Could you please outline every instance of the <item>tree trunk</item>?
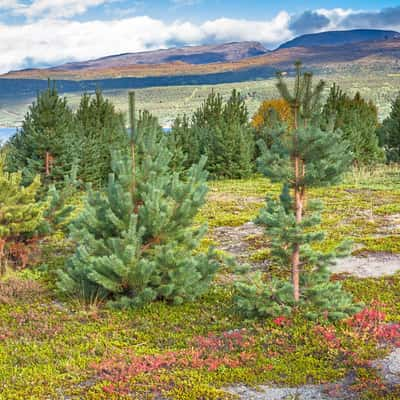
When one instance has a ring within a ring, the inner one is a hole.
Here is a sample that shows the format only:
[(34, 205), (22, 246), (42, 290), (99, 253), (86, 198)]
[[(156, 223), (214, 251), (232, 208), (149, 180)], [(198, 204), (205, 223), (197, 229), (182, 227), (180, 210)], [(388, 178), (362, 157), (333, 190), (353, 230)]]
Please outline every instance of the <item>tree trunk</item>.
[(47, 150), (46, 152), (45, 157), (45, 172), (46, 176), (49, 176), (50, 174), (50, 158), (51, 160), (50, 154)]
[(5, 253), (4, 251), (5, 249), (6, 240), (2, 239), (0, 239), (0, 276), (1, 276), (5, 275), (7, 267), (7, 263)]
[[(295, 207), (296, 222), (297, 224), (301, 223), (302, 219), (303, 210), (302, 193), (300, 187), (300, 176), (304, 174), (304, 168), (298, 155), (294, 156), (294, 167), (295, 183), (294, 187)], [(292, 261), (292, 273), (293, 293), (295, 302), (298, 303), (300, 299), (300, 244), (299, 243), (294, 243), (293, 246), (291, 261)], [(300, 104), (296, 103), (293, 110), (294, 112), (294, 142), (296, 150), (297, 151), (298, 140), (297, 135), (297, 131), (299, 127), (299, 105)]]
[[(300, 244), (295, 242), (293, 246), (292, 257), (292, 278), (294, 290), (294, 298), (295, 302), (299, 302), (300, 298), (300, 273), (299, 269), (300, 263)], [(295, 205), (296, 223), (300, 224), (302, 220), (303, 210), (303, 204), (302, 193), (299, 187), (300, 169), (300, 160), (297, 156), (294, 161), (295, 171), (295, 177), (296, 183), (294, 191), (295, 191)]]

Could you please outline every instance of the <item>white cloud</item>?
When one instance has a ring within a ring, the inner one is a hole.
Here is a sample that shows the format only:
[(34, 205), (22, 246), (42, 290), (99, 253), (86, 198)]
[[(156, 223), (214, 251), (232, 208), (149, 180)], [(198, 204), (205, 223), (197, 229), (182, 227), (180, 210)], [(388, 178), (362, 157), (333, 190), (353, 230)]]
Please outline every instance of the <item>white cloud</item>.
[(0, 9), (12, 9), (16, 8), (20, 6), (19, 2), (15, 0), (0, 0)]
[(12, 12), (16, 12), (21, 9), (25, 7), (24, 5), (17, 0), (0, 0), (0, 10), (3, 10)]
[[(99, 20), (82, 22), (65, 18), (83, 12), (87, 8), (113, 0), (34, 0), (30, 6), (23, 6), (15, 0), (0, 0), (0, 9), (7, 7), (14, 7), (15, 12), (22, 13), (30, 18), (27, 22), (16, 25), (8, 25), (0, 22), (0, 72), (23, 68), (29, 65), (55, 65), (65, 61), (86, 60), (114, 54), (165, 48), (172, 43), (182, 43), (190, 45), (206, 43), (250, 40), (261, 41), (268, 47), (272, 48), (281, 43), (292, 38), (295, 33), (289, 28), (295, 16), (283, 11), (270, 20), (254, 20), (221, 18), (197, 24), (187, 21), (177, 21), (169, 23), (146, 16), (116, 18), (112, 20), (104, 21)], [(318, 9), (313, 12), (328, 18), (329, 23), (320, 29), (327, 30), (357, 27), (360, 18), (367, 20), (370, 25), (374, 23), (383, 24), (390, 15), (390, 22), (394, 26), (397, 20), (400, 29), (400, 19), (394, 9), (384, 12), (367, 14), (349, 9), (335, 8), (337, 9)], [(44, 14), (51, 17), (39, 17)]]
[(71, 17), (85, 13), (89, 8), (115, 1), (116, 0), (34, 0), (29, 3), (23, 3), (17, 0), (0, 0), (0, 8), (9, 12), (10, 14), (23, 16), (27, 18), (66, 18)]
[(13, 0), (0, 0), (0, 9), (15, 8), (18, 4), (18, 2)]
[(288, 28), (290, 18), (289, 14), (285, 12), (281, 12), (272, 21), (261, 21), (239, 20), (223, 18), (206, 22), (200, 27), (207, 37), (213, 37), (217, 40), (227, 41), (234, 40), (256, 40), (271, 44), (274, 44), (287, 39), (291, 37), (291, 33)]
[(141, 51), (168, 47), (169, 43), (176, 42), (181, 42), (189, 44), (198, 44), (212, 41), (257, 40), (273, 45), (290, 37), (290, 32), (287, 28), (289, 17), (287, 13), (281, 13), (271, 21), (253, 21), (226, 19), (220, 19), (206, 22), (199, 25), (184, 21), (167, 24), (160, 20), (144, 16), (108, 21), (96, 21), (82, 22), (58, 19), (44, 19), (20, 25), (8, 25), (0, 24), (0, 72), (26, 67), (28, 59), (30, 64), (55, 64), (68, 60), (85, 60), (118, 53)]
[(323, 30), (330, 30), (339, 29), (341, 28), (341, 24), (346, 18), (352, 14), (356, 13), (357, 12), (352, 9), (335, 8), (333, 9), (325, 9), (321, 8), (323, 9), (317, 9), (316, 11), (317, 13), (326, 17), (330, 20), (330, 24)]
[(397, 7), (385, 8), (375, 11), (369, 11), (339, 8), (329, 9), (325, 9), (323, 8), (315, 10), (314, 13), (324, 16), (329, 20), (329, 24), (323, 27), (322, 31), (333, 30), (362, 29), (381, 29), (385, 30), (389, 29), (400, 30), (400, 6)]
[(88, 8), (100, 5), (108, 1), (106, 0), (34, 0), (31, 5), (21, 10), (22, 14), (28, 17), (39, 17), (43, 15), (47, 15), (49, 17), (69, 17), (85, 13)]

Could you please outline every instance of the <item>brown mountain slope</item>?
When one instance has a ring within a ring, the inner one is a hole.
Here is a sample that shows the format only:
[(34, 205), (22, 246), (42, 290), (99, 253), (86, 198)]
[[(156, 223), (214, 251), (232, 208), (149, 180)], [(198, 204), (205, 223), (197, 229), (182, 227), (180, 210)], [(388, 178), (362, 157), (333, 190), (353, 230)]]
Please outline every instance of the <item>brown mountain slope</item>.
[(396, 64), (400, 59), (400, 38), (381, 41), (364, 42), (335, 46), (325, 46), (305, 48), (301, 47), (282, 49), (255, 57), (246, 58), (238, 61), (226, 62), (215, 62), (207, 64), (192, 64), (180, 61), (167, 63), (153, 64), (130, 64), (114, 66), (111, 62), (105, 67), (101, 64), (89, 64), (86, 68), (83, 64), (78, 68), (69, 68), (67, 64), (61, 67), (49, 69), (34, 69), (4, 74), (1, 78), (28, 78), (45, 79), (49, 78), (81, 80), (110, 78), (133, 77), (195, 75), (218, 73), (263, 67), (272, 67), (278, 69), (283, 69), (292, 65), (294, 61), (299, 60), (306, 64), (317, 68), (342, 65), (365, 65), (370, 60), (376, 65), (381, 63), (386, 66), (388, 62)]
[(216, 45), (189, 46), (151, 51), (132, 53), (120, 54), (82, 62), (73, 62), (52, 68), (52, 70), (83, 70), (124, 68), (134, 65), (148, 65), (165, 64), (177, 62), (182, 62), (197, 65), (219, 62), (232, 62), (268, 53), (268, 51), (260, 42), (234, 42)]

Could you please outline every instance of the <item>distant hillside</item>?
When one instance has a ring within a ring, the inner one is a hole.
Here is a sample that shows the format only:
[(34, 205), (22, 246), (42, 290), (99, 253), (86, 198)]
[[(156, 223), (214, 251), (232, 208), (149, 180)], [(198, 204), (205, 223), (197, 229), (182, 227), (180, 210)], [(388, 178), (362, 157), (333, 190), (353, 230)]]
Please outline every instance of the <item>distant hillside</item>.
[(186, 85), (193, 81), (194, 76), (197, 85), (201, 80), (210, 83), (210, 77), (216, 79), (215, 83), (221, 82), (219, 78), (230, 82), (238, 76), (249, 80), (273, 76), (277, 70), (290, 70), (296, 60), (302, 60), (307, 67), (316, 70), (353, 70), (359, 68), (366, 71), (368, 67), (373, 66), (374, 70), (388, 70), (398, 73), (400, 62), (400, 38), (387, 40), (363, 42), (334, 46), (300, 47), (284, 48), (254, 57), (244, 58), (237, 61), (219, 62), (204, 64), (191, 64), (180, 61), (158, 64), (129, 64), (125, 66), (110, 66), (104, 67), (102, 63), (95, 66), (89, 62), (89, 66), (75, 69), (60, 68), (44, 69), (36, 69), (13, 72), (0, 76), (0, 92), (4, 92), (4, 79), (41, 79), (45, 80), (49, 77), (56, 80), (85, 82), (89, 81), (118, 80), (127, 78), (142, 82), (146, 86), (160, 86), (172, 81), (178, 84)]
[(135, 53), (129, 53), (109, 56), (90, 61), (69, 63), (49, 69), (54, 71), (61, 70), (103, 69), (131, 66), (132, 65), (150, 65), (183, 62), (189, 64), (206, 64), (220, 62), (232, 62), (264, 54), (269, 51), (259, 42), (235, 42), (219, 45), (190, 46)]
[(357, 30), (337, 31), (332, 31), (303, 35), (296, 38), (281, 45), (278, 49), (282, 49), (298, 47), (334, 46), (338, 46), (348, 44), (359, 42), (390, 40), (400, 38), (400, 33), (395, 31), (362, 29)]
[[(374, 40), (348, 43), (334, 46), (328, 45), (288, 47), (268, 52), (257, 42), (232, 43), (216, 46), (200, 46), (107, 57), (89, 62), (65, 64), (61, 67), (46, 69), (35, 69), (11, 72), (0, 77), (0, 103), (8, 104), (16, 99), (29, 98), (47, 86), (47, 78), (55, 79), (61, 92), (65, 93), (91, 91), (98, 87), (107, 90), (120, 90), (151, 87), (193, 85), (211, 85), (221, 83), (230, 83), (264, 79), (275, 76), (277, 71), (284, 71), (290, 75), (293, 71), (294, 61), (301, 60), (307, 69), (317, 73), (364, 74), (400, 74), (400, 34), (392, 33), (392, 38), (387, 39), (390, 32), (386, 32), (383, 40)], [(211, 62), (216, 58), (210, 58), (209, 53), (222, 55), (229, 61)], [(355, 36), (350, 30), (348, 40), (354, 40), (363, 36)], [(186, 62), (174, 58), (186, 56)], [(374, 39), (380, 36), (376, 33), (381, 31), (367, 31), (374, 32)], [(172, 60), (158, 64), (157, 60)], [(328, 32), (328, 38), (330, 33), (336, 36), (337, 32)], [(141, 64), (146, 60), (150, 64)], [(256, 56), (250, 57), (254, 52)]]

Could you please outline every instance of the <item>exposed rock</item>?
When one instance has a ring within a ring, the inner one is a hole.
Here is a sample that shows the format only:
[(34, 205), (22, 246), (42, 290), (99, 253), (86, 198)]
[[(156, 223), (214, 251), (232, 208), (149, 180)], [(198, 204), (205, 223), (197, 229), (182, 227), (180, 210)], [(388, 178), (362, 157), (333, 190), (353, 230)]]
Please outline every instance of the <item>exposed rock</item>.
[(331, 267), (331, 271), (334, 273), (346, 273), (361, 278), (376, 278), (395, 274), (396, 272), (400, 271), (400, 254), (383, 253), (369, 253), (364, 256), (353, 256), (344, 258), (338, 260), (335, 266)]
[(247, 238), (254, 236), (258, 236), (262, 237), (264, 230), (262, 227), (258, 226), (252, 222), (247, 223), (237, 227), (219, 227), (214, 229), (213, 234), (215, 238), (219, 243), (218, 248), (231, 254), (235, 256), (239, 259), (242, 259), (248, 256), (250, 244)]
[(400, 348), (397, 348), (383, 360), (379, 360), (374, 363), (374, 367), (378, 369), (382, 377), (387, 383), (395, 385), (400, 385)]
[(381, 227), (378, 230), (377, 234), (383, 236), (388, 236), (400, 233), (400, 214), (390, 214), (392, 215), (387, 215), (383, 218), (383, 222)]
[(265, 386), (259, 386), (257, 390), (249, 388), (245, 386), (240, 386), (232, 387), (227, 390), (230, 393), (238, 395), (240, 399), (249, 400), (334, 400), (332, 399), (338, 400), (338, 397), (331, 397), (323, 393), (323, 386), (313, 386), (309, 385), (296, 388), (280, 388)]

